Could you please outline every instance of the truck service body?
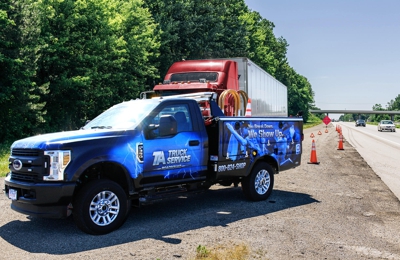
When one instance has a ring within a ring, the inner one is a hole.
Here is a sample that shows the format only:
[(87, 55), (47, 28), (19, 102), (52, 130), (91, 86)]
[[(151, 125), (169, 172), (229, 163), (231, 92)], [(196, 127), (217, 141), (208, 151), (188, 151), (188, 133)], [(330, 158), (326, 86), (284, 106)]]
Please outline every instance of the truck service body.
[[(132, 203), (139, 205), (180, 192), (206, 190), (215, 183), (228, 186), (241, 184), (245, 197), (250, 200), (265, 200), (272, 192), (274, 181), (274, 174), (299, 165), (302, 151), (303, 127), (301, 118), (274, 117), (247, 117), (225, 116), (216, 101), (216, 93), (195, 93), (193, 94), (133, 100), (120, 103), (102, 113), (79, 130), (39, 135), (16, 141), (12, 144), (9, 165), (10, 172), (5, 179), (5, 194), (11, 201), (11, 208), (23, 214), (42, 217), (60, 218), (72, 215), (78, 227), (86, 233), (95, 234), (103, 234), (113, 231), (122, 225), (126, 218)], [(207, 102), (211, 113), (205, 117), (201, 110), (200, 102)]]

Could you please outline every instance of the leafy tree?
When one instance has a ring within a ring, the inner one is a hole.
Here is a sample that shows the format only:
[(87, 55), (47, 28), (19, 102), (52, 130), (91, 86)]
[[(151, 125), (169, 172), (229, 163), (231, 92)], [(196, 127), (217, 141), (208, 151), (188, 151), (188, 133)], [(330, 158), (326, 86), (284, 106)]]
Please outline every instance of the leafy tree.
[[(266, 71), (273, 76), (275, 76), (278, 67), (280, 63), (286, 59), (282, 59), (281, 54), (286, 54), (286, 47), (285, 42), (281, 42), (276, 39), (273, 33), (273, 28), (275, 27), (273, 23), (261, 17), (259, 13), (254, 11), (250, 11), (242, 17), (246, 26), (248, 33), (249, 43), (247, 52), (250, 59), (256, 63), (262, 68)], [(277, 51), (283, 51), (283, 53), (277, 53)]]
[[(374, 114), (369, 117), (372, 122), (378, 122), (382, 120), (389, 119), (390, 119), (390, 117), (389, 115), (381, 114)], [(375, 104), (372, 108), (372, 110), (377, 111), (385, 111), (386, 109), (381, 106), (383, 105), (379, 104)]]
[(157, 68), (150, 61), (158, 54), (158, 36), (154, 33), (155, 25), (149, 13), (143, 8), (141, 0), (66, 0), (62, 1), (54, 0), (43, 0), (42, 9), (43, 14), (41, 40), (46, 48), (41, 49), (41, 56), (39, 62), (41, 66), (38, 73), (38, 84), (48, 84), (50, 91), (46, 96), (47, 122), (49, 130), (63, 129), (68, 130), (79, 128), (87, 119), (92, 118), (110, 106), (123, 100), (135, 98), (144, 88), (148, 77), (154, 77)]
[(304, 121), (307, 122), (309, 113), (308, 114), (309, 108), (313, 106), (314, 100), (313, 98), (314, 94), (312, 90), (311, 85), (306, 78), (296, 73), (294, 69), (287, 64), (281, 67), (282, 74), (281, 72), (282, 77), (280, 80), (283, 84), (287, 86), (288, 90), (288, 109), (289, 114), (297, 114), (298, 111), (302, 111), (303, 115)]
[(159, 58), (160, 70), (159, 79), (162, 79), (171, 65), (175, 62), (184, 59), (200, 59), (237, 56), (239, 54), (243, 54), (247, 47), (246, 28), (239, 18), (248, 10), (243, 0), (202, 0), (145, 0), (145, 4), (150, 10), (155, 20), (159, 25), (158, 29), (161, 34), (161, 42), (160, 51), (163, 55)]
[(395, 99), (390, 101), (391, 102), (388, 102), (387, 106), (387, 110), (395, 111), (396, 110), (400, 110), (400, 93)]
[(294, 69), (289, 66), (286, 55), (288, 45), (285, 39), (281, 38), (276, 38), (273, 32), (274, 27), (275, 27), (273, 23), (261, 17), (261, 16), (258, 12), (250, 11), (242, 17), (248, 31), (249, 44), (247, 53), (249, 54), (249, 58), (258, 64), (262, 68), (281, 82), (288, 87), (288, 113), (291, 115), (295, 115), (300, 111), (302, 111), (304, 120), (307, 121), (309, 115), (308, 112), (314, 102), (313, 98), (314, 94), (312, 90), (311, 85), (306, 78), (296, 73)]
[(37, 28), (38, 14), (37, 6), (33, 1), (27, 0), (14, 1), (9, 0), (0, 2), (0, 69), (1, 73), (0, 82), (0, 103), (2, 108), (0, 111), (0, 119), (3, 125), (6, 126), (7, 131), (2, 131), (0, 135), (0, 141), (8, 140), (32, 134), (36, 132), (40, 123), (43, 119), (44, 112), (42, 110), (44, 103), (40, 100), (40, 96), (46, 92), (46, 87), (35, 85), (33, 78), (36, 68), (37, 48), (36, 41), (39, 29)]
[[(243, 0), (107, 0), (5, 0), (0, 3), (0, 68), (2, 74), (0, 80), (0, 103), (2, 107), (0, 118), (11, 130), (0, 134), (0, 139), (13, 138), (11, 133), (17, 133), (22, 136), (40, 132), (77, 129), (85, 122), (113, 104), (128, 99), (137, 97), (141, 91), (152, 88), (156, 80), (162, 79), (170, 65), (174, 62), (183, 59), (194, 59), (247, 56), (288, 87), (289, 114), (296, 114), (299, 110), (303, 110), (303, 118), (307, 121), (309, 108), (314, 104), (312, 87), (306, 78), (298, 74), (289, 64), (286, 57), (288, 45), (285, 39), (274, 37), (274, 23), (261, 17), (259, 13), (250, 11)], [(389, 103), (389, 107), (398, 108), (399, 97)]]
[(206, 0), (202, 1), (196, 0), (185, 1), (181, 0), (174, 1), (168, 0), (145, 0), (146, 6), (150, 9), (162, 35), (160, 65), (161, 79), (173, 62), (183, 59), (196, 59), (241, 56), (246, 56), (283, 83), (288, 87), (289, 105), (289, 114), (296, 114), (300, 110), (304, 111), (304, 119), (307, 120), (309, 107), (313, 102), (313, 94), (310, 83), (303, 77), (299, 75), (288, 65), (286, 55), (288, 45), (285, 39), (275, 37), (273, 32), (274, 24), (264, 18), (257, 12), (249, 11), (243, 0), (227, 1)]
[(351, 114), (345, 114), (343, 117), (343, 121), (346, 122), (354, 121), (353, 115)]

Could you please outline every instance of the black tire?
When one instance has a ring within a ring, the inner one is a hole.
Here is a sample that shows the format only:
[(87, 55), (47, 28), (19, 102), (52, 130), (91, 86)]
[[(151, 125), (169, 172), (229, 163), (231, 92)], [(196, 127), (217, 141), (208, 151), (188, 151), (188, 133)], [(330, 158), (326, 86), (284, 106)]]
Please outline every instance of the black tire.
[(89, 183), (80, 190), (75, 197), (73, 205), (73, 217), (76, 224), (81, 230), (88, 234), (99, 235), (106, 234), (119, 228), (124, 223), (129, 212), (131, 203), (122, 187), (113, 181), (105, 179), (99, 179)]
[(264, 162), (260, 162), (253, 168), (249, 176), (243, 179), (242, 184), (242, 189), (244, 194), (247, 199), (254, 201), (258, 201), (265, 200), (269, 197), (272, 192), (274, 183), (274, 170), (269, 164)]

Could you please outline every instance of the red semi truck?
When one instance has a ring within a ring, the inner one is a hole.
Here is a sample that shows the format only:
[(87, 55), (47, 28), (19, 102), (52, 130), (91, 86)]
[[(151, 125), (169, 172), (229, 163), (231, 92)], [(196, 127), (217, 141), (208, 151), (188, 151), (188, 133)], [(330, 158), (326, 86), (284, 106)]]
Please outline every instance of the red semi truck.
[[(162, 84), (154, 86), (154, 93), (158, 96), (182, 94), (211, 91), (217, 93), (219, 97), (218, 104), (226, 116), (243, 116), (248, 100), (251, 100), (252, 116), (288, 116), (287, 101), (287, 87), (258, 66), (248, 58), (223, 58), (221, 59), (195, 60), (189, 60), (179, 61), (172, 64), (167, 73)], [(209, 110), (205, 106), (204, 111)]]

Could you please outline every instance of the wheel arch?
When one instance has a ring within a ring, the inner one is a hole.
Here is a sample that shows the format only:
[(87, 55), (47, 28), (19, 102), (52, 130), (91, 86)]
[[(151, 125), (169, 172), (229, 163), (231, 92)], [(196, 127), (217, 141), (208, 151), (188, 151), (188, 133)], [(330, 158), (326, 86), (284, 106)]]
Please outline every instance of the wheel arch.
[(248, 175), (250, 174), (253, 169), (258, 163), (263, 162), (267, 163), (273, 168), (275, 172), (274, 172), (275, 174), (279, 173), (279, 165), (276, 159), (272, 156), (268, 155), (263, 155), (265, 156), (260, 157), (252, 163), (252, 164), (247, 174)]
[(98, 179), (108, 179), (113, 181), (120, 185), (123, 189), (127, 195), (127, 196), (134, 191), (134, 186), (129, 174), (127, 170), (121, 165), (117, 163), (113, 162), (98, 162), (91, 165), (84, 170), (80, 175), (77, 181), (77, 187), (75, 191), (75, 195), (84, 186), (91, 181)]

